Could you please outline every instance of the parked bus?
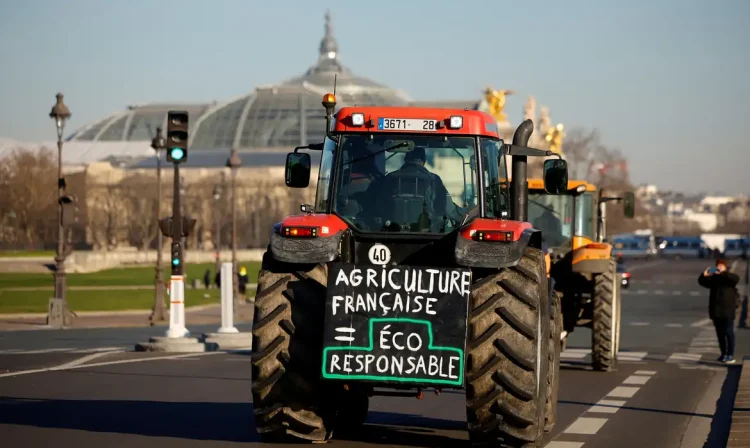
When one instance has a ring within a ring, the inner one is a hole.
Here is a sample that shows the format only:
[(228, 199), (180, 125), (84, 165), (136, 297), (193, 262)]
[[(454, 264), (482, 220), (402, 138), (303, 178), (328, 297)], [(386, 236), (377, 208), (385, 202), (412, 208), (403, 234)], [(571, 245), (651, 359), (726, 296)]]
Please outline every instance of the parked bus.
[(640, 258), (651, 259), (657, 257), (657, 251), (655, 239), (653, 235), (641, 235), (630, 234), (626, 235), (617, 235), (612, 238), (613, 248), (613, 253), (616, 257), (631, 258)]
[(750, 238), (744, 237), (746, 238), (729, 239), (725, 240), (725, 245), (724, 249), (723, 256), (727, 258), (741, 258), (745, 253), (750, 256)]
[(708, 249), (706, 245), (703, 241), (700, 236), (691, 237), (673, 236), (665, 236), (661, 238), (660, 248), (662, 256), (672, 258), (705, 258), (708, 254)]

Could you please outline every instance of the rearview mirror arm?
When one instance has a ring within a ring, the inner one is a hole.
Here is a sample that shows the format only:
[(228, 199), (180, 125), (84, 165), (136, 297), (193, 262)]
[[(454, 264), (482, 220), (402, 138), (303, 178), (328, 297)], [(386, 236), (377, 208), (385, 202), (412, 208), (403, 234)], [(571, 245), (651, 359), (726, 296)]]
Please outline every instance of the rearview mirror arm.
[(544, 157), (555, 156), (562, 160), (562, 156), (561, 155), (550, 150), (544, 150), (522, 146), (510, 144), (505, 145), (506, 154), (513, 156), (521, 156), (540, 157)]
[(294, 153), (296, 153), (301, 149), (322, 150), (323, 148), (323, 143), (313, 143), (315, 144), (311, 144), (297, 147), (294, 148)]

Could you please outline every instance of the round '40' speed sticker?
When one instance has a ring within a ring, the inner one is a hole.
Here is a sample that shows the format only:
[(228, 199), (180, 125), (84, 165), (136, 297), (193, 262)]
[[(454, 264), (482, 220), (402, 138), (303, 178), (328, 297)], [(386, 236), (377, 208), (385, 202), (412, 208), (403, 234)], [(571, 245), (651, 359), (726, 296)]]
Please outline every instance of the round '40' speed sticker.
[(380, 243), (376, 243), (369, 249), (368, 256), (371, 263), (377, 265), (386, 265), (390, 261), (391, 255), (390, 249), (386, 246)]

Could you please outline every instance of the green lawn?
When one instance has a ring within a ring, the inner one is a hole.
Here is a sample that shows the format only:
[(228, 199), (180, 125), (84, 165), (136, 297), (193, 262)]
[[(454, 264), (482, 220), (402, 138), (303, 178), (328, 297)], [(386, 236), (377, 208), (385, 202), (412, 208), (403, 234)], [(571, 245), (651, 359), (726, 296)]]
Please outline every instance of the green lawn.
[(33, 251), (11, 250), (5, 251), (0, 251), (0, 258), (14, 258), (37, 257), (45, 257), (54, 258), (57, 252), (53, 251)]
[[(112, 269), (94, 273), (82, 274), (71, 273), (66, 276), (68, 286), (120, 286), (153, 285), (155, 273), (154, 267), (136, 267)], [(54, 287), (53, 274), (0, 273), (0, 290), (17, 287)], [(202, 285), (204, 273), (208, 268), (211, 272), (211, 279), (213, 283), (215, 266), (214, 262), (204, 264), (190, 264), (186, 265), (187, 282), (191, 282), (195, 277)], [(255, 283), (257, 279), (257, 274), (260, 267), (260, 262), (240, 262), (239, 266), (245, 266), (248, 271), (249, 283)], [(165, 281), (168, 281), (172, 268), (166, 263), (163, 272)]]
[[(113, 289), (101, 291), (68, 291), (66, 295), (70, 308), (75, 311), (109, 311), (132, 310), (147, 310), (152, 308), (154, 300), (154, 290), (123, 290)], [(47, 311), (48, 301), (52, 294), (45, 291), (7, 291), (0, 290), (0, 314), (19, 313), (43, 313)], [(218, 303), (220, 302), (220, 291), (216, 289), (185, 289), (185, 302), (187, 307)], [(166, 307), (169, 307), (169, 296), (165, 297)], [(249, 290), (247, 294), (254, 295), (254, 290)]]

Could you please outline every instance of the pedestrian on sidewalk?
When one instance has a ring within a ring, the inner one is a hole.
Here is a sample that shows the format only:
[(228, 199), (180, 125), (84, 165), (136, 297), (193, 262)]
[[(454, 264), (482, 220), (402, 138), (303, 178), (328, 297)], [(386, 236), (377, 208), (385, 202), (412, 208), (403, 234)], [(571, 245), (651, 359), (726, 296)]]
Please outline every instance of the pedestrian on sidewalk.
[(734, 354), (735, 346), (734, 323), (736, 316), (736, 311), (739, 306), (739, 296), (736, 286), (739, 281), (739, 276), (731, 272), (728, 268), (727, 262), (723, 259), (717, 259), (715, 266), (707, 268), (698, 278), (698, 284), (710, 290), (709, 301), (709, 316), (715, 327), (721, 352), (721, 356), (716, 360), (729, 364), (735, 363)]

